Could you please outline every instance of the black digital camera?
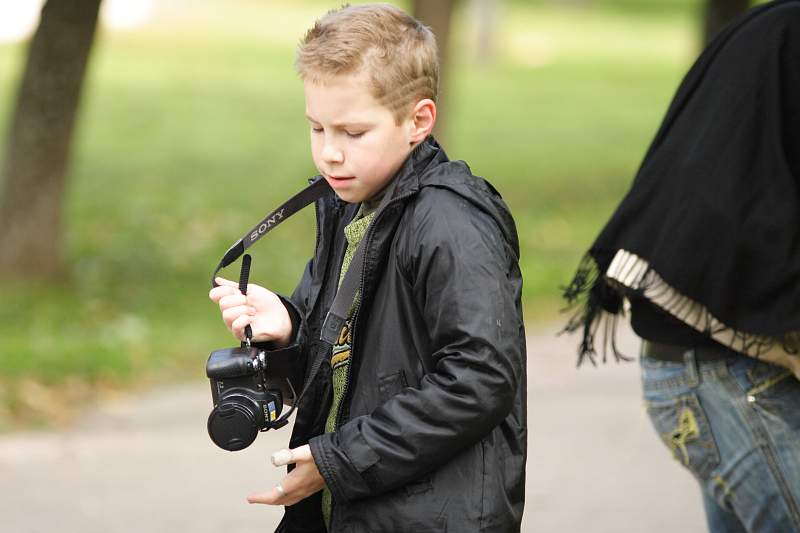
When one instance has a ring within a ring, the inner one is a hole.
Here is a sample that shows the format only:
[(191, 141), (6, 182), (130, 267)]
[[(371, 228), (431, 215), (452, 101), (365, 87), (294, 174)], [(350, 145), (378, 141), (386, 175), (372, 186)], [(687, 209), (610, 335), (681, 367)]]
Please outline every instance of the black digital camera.
[(282, 417), (281, 413), (285, 404), (294, 404), (295, 394), (288, 376), (288, 364), (280, 350), (272, 352), (246, 345), (213, 351), (207, 360), (206, 373), (210, 380), (214, 407), (209, 416), (207, 425), (209, 435), (214, 443), (221, 448), (231, 451), (243, 450), (254, 441), (258, 432), (279, 428), (287, 424), (291, 411)]
[[(254, 441), (258, 432), (285, 426), (313, 380), (324, 358), (317, 358), (304, 382), (304, 361), (299, 362), (293, 349), (263, 349), (251, 346), (253, 335), (251, 325), (245, 327), (245, 338), (240, 347), (217, 350), (211, 353), (206, 364), (206, 372), (211, 384), (213, 407), (207, 422), (208, 432), (213, 442), (221, 448), (231, 451), (244, 449)], [(211, 277), (211, 287), (217, 287), (216, 274), (242, 256), (239, 290), (243, 296), (247, 293), (251, 256), (244, 251), (286, 219), (306, 206), (327, 195), (332, 194), (332, 190), (325, 180), (320, 177), (268, 215), (227, 250)], [(347, 311), (355, 296), (357, 285), (351, 282), (353, 291), (338, 298)], [(304, 384), (298, 397), (295, 393), (291, 382)], [(341, 328), (333, 327), (331, 337), (337, 336)], [(291, 409), (281, 416), (284, 405), (290, 405)], [(356, 274), (345, 275), (345, 283), (349, 278), (356, 279)]]

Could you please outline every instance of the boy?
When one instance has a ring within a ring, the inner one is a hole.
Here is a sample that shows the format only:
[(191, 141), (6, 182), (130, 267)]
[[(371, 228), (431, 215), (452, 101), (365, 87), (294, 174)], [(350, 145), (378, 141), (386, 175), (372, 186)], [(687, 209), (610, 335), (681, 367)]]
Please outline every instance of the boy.
[[(234, 283), (220, 278), (209, 296), (219, 305), (226, 325), (239, 340), (249, 324), (255, 340), (293, 349), (308, 371), (316, 357), (326, 358), (299, 410), (287, 455), (293, 466), (282, 482), (266, 493), (249, 496), (249, 502), (287, 506), (278, 531), (415, 531), (518, 531), (523, 510), (526, 448), (525, 345), (520, 298), (522, 281), (518, 265), (518, 242), (513, 221), (499, 194), (461, 162), (449, 160), (430, 134), (435, 122), (438, 67), (436, 44), (431, 31), (399, 9), (386, 5), (346, 6), (319, 19), (299, 46), (297, 66), (304, 85), (314, 163), (335, 193), (317, 202), (318, 241), (315, 254), (291, 298), (282, 298), (254, 284), (243, 297)], [(320, 328), (361, 238), (365, 245), (361, 283), (348, 319), (334, 348), (320, 353)], [(376, 215), (376, 206), (384, 194), (390, 194), (386, 208)]]

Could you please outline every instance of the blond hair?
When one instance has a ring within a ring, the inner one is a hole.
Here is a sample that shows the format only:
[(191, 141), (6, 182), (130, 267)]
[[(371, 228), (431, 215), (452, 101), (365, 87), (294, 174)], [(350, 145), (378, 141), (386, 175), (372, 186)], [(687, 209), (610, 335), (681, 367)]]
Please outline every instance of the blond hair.
[(319, 84), (335, 76), (365, 74), (369, 80), (371, 93), (379, 103), (392, 112), (398, 124), (409, 111), (412, 104), (424, 99), (436, 100), (438, 88), (439, 70), (438, 52), (435, 38), (431, 30), (400, 9), (387, 4), (372, 4), (356, 6), (346, 5), (323, 16), (308, 31), (298, 47), (296, 66), (301, 79)]

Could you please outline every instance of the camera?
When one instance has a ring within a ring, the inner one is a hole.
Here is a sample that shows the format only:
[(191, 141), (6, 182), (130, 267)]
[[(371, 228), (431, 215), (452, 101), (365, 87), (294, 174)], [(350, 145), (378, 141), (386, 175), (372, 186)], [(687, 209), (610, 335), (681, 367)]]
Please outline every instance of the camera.
[(240, 347), (217, 350), (211, 353), (206, 364), (206, 374), (210, 380), (213, 404), (207, 425), (209, 435), (214, 443), (221, 448), (230, 451), (237, 451), (248, 447), (255, 439), (259, 432), (283, 427), (294, 408), (284, 416), (280, 416), (285, 403), (294, 403), (295, 394), (288, 376), (287, 365), (279, 350), (272, 352), (246, 345)]
[[(303, 382), (305, 361), (298, 362), (296, 351), (288, 348), (277, 349), (267, 344), (268, 350), (250, 345), (254, 334), (249, 324), (245, 329), (245, 338), (240, 347), (217, 350), (211, 353), (206, 363), (206, 375), (210, 379), (213, 407), (207, 422), (208, 433), (214, 443), (222, 449), (233, 451), (241, 450), (251, 445), (259, 432), (284, 427), (311, 383), (324, 358), (318, 358), (307, 380)], [(332, 191), (326, 181), (320, 177), (268, 215), (258, 224), (228, 249), (211, 276), (211, 287), (217, 287), (216, 277), (220, 270), (242, 257), (242, 263), (239, 281), (239, 290), (242, 295), (247, 295), (251, 256), (244, 251), (286, 219)], [(304, 384), (299, 397), (295, 393), (291, 381)], [(349, 298), (348, 307), (355, 297), (355, 287), (351, 293), (339, 299)], [(281, 416), (284, 404), (292, 406), (290, 410)]]

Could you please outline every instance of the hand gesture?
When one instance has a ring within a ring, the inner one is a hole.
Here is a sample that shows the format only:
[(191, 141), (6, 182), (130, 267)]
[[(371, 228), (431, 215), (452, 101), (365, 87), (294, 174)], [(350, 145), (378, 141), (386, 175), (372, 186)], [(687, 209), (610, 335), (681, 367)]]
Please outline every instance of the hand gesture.
[(281, 347), (288, 346), (292, 333), (292, 324), (287, 310), (276, 294), (256, 284), (248, 284), (246, 296), (242, 294), (237, 283), (217, 276), (215, 281), (220, 285), (210, 290), (209, 296), (212, 301), (218, 304), (222, 313), (222, 317), (227, 327), (238, 340), (245, 340), (245, 327), (250, 324), (252, 331), (252, 341), (257, 342), (271, 341)]
[(249, 503), (258, 503), (270, 505), (282, 505), (287, 506), (292, 505), (325, 488), (325, 482), (314, 461), (308, 444), (289, 450), (281, 450), (273, 454), (272, 461), (274, 466), (281, 466), (292, 463), (296, 466), (280, 483), (267, 492), (258, 494), (252, 494), (247, 497)]

